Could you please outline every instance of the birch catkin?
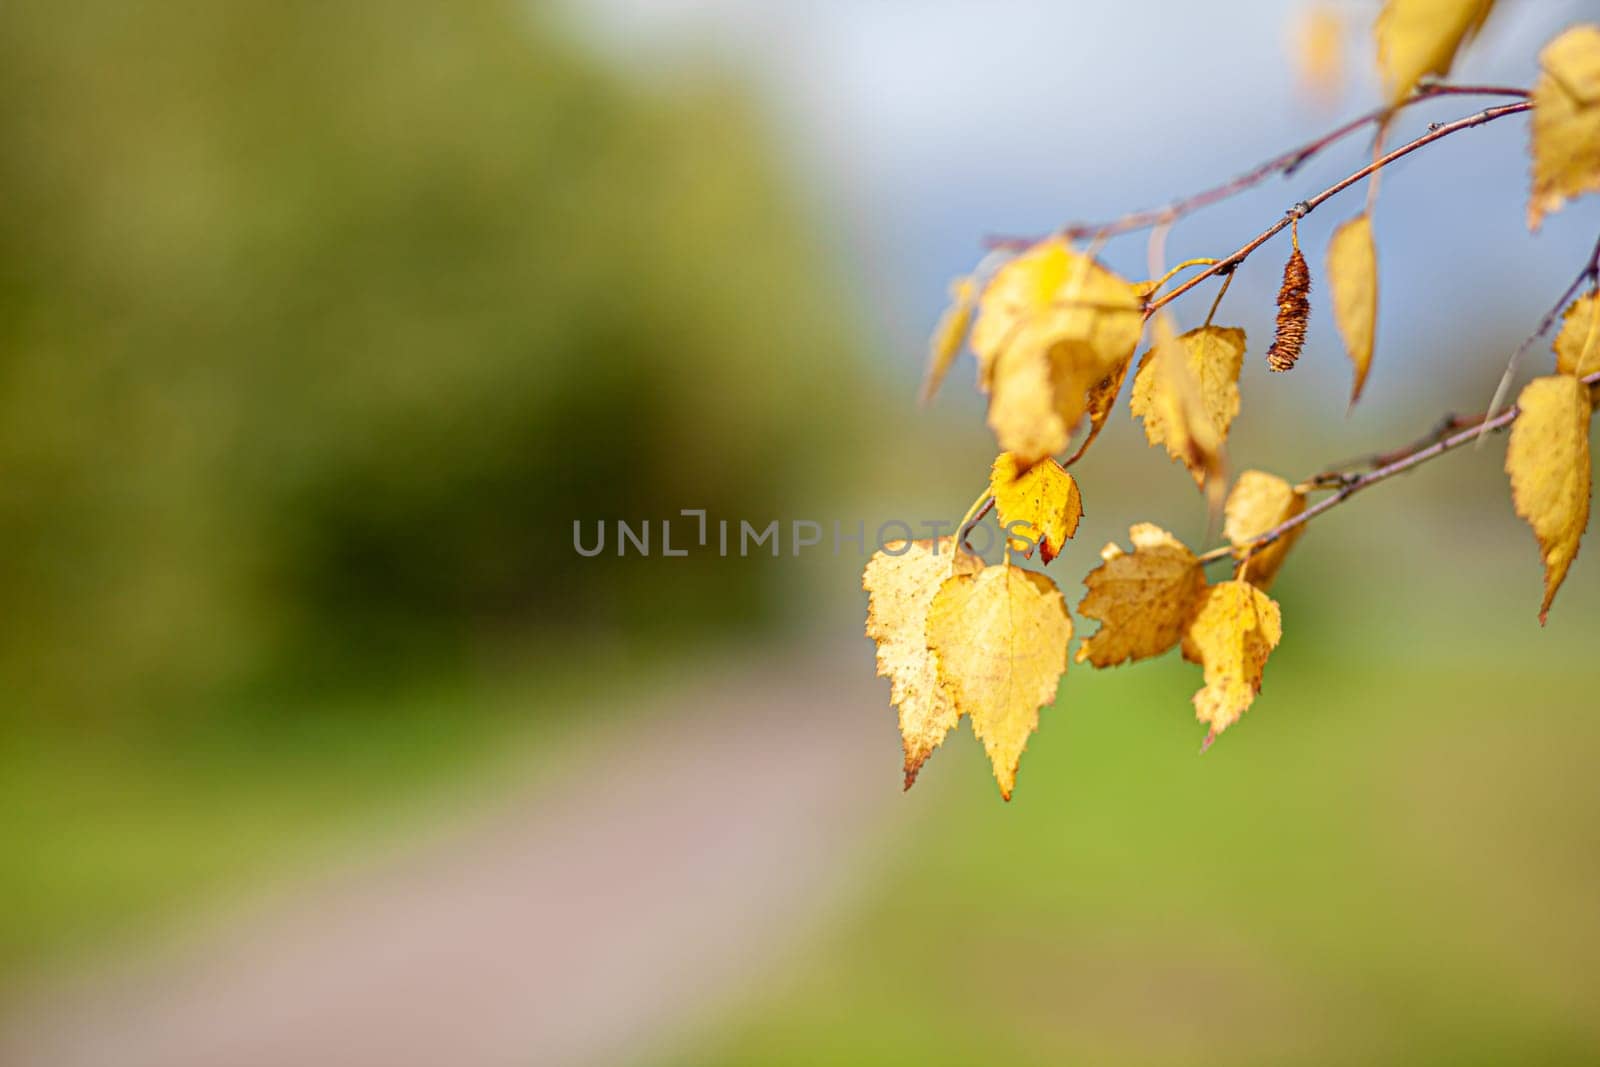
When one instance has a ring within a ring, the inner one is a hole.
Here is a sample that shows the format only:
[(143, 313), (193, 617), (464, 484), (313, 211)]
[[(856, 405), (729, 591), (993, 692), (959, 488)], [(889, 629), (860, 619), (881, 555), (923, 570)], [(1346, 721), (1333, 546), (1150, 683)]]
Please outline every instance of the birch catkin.
[(1268, 364), (1273, 371), (1286, 371), (1291, 369), (1299, 357), (1303, 346), (1310, 310), (1309, 298), (1310, 276), (1306, 261), (1297, 245), (1284, 269), (1283, 281), (1278, 297), (1278, 311), (1275, 337), (1267, 353)]

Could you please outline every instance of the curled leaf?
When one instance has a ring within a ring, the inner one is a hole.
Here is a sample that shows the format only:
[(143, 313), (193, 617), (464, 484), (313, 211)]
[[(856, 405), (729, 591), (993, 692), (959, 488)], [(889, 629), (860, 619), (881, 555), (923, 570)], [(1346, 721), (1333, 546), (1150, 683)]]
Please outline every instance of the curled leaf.
[(1516, 512), (1531, 525), (1539, 544), (1545, 568), (1545, 588), (1539, 616), (1542, 624), (1578, 550), (1589, 516), (1591, 481), (1589, 426), (1592, 409), (1588, 391), (1577, 379), (1561, 374), (1530, 381), (1518, 398), (1519, 415), (1513, 424), (1505, 460)]
[(1002, 526), (1008, 527), (1013, 523), (1026, 523), (1027, 527), (1018, 531), (1030, 539), (1024, 554), (1031, 557), (1034, 545), (1038, 545), (1042, 562), (1047, 564), (1059, 554), (1065, 541), (1075, 534), (1083, 512), (1081, 495), (1076, 480), (1054, 459), (1048, 457), (1025, 467), (1013, 453), (1000, 453), (991, 469), (990, 492), (994, 497)]
[(1407, 97), (1423, 77), (1433, 75), (1442, 77), (1448, 73), (1458, 52), (1479, 30), (1493, 8), (1494, 0), (1386, 0), (1374, 26), (1380, 71), (1388, 102), (1396, 105)]
[(1185, 464), (1198, 485), (1204, 486), (1221, 475), (1223, 443), (1240, 405), (1238, 383), (1245, 347), (1245, 331), (1231, 327), (1203, 326), (1158, 343), (1143, 356), (1135, 376), (1130, 405), (1133, 416), (1142, 418), (1146, 435), (1151, 445), (1163, 445), (1171, 456)]
[(984, 565), (978, 557), (964, 551), (952, 557), (955, 547), (949, 540), (888, 543), (867, 562), (861, 582), (869, 594), (866, 633), (877, 645), (877, 673), (891, 681), (891, 702), (899, 708), (899, 723), (904, 749), (905, 787), (909, 789), (923, 764), (959, 720), (959, 709), (938, 683), (937, 655), (928, 646), (926, 634), (929, 609), (942, 583), (953, 574), (976, 574)]
[(1378, 292), (1376, 252), (1370, 216), (1365, 213), (1344, 223), (1333, 232), (1328, 249), (1328, 278), (1335, 322), (1354, 367), (1354, 380), (1350, 401), (1352, 405), (1359, 399), (1369, 370), (1374, 348)]
[(1075, 656), (1077, 662), (1089, 661), (1098, 669), (1160, 655), (1180, 642), (1187, 622), (1207, 587), (1203, 568), (1193, 553), (1170, 533), (1152, 524), (1140, 524), (1130, 527), (1131, 555), (1112, 543), (1102, 551), (1103, 563), (1085, 577), (1086, 594), (1078, 607), (1079, 613), (1102, 624), (1097, 632), (1080, 643)]
[(1530, 97), (1534, 105), (1530, 125), (1530, 153), (1532, 160), (1532, 183), (1527, 217), (1530, 230), (1537, 230), (1546, 214), (1559, 210), (1569, 198), (1600, 189), (1600, 26), (1585, 24), (1569, 29), (1545, 47), (1539, 57), (1541, 72)]
[[(1250, 543), (1304, 510), (1307, 499), (1283, 478), (1258, 470), (1249, 470), (1240, 475), (1228, 497), (1224, 507), (1224, 533), (1242, 560)], [(1239, 565), (1235, 575), (1264, 591), (1268, 590), (1291, 548), (1305, 530), (1305, 525), (1294, 528), (1270, 544), (1258, 549)]]
[(1563, 315), (1562, 325), (1553, 344), (1559, 373), (1581, 378), (1600, 370), (1600, 291), (1591, 291), (1568, 306)]
[(1133, 286), (1059, 239), (1039, 243), (1000, 269), (983, 292), (970, 343), (979, 360), (979, 387), (991, 393), (989, 422), (1002, 448), (1028, 463), (1062, 451), (1088, 409), (1089, 393), (1131, 356), (1143, 328), (1142, 301)]
[(920, 397), (922, 404), (929, 403), (938, 390), (950, 366), (959, 352), (971, 326), (975, 310), (976, 287), (971, 276), (958, 279), (952, 283), (950, 291), (951, 303), (942, 314), (930, 343), (929, 361)]
[(988, 567), (976, 575), (958, 574), (946, 580), (938, 591), (928, 617), (927, 644), (937, 656), (940, 683), (960, 713), (970, 716), (975, 734), (983, 742), (1003, 798), (1010, 800), (1021, 755), (1037, 724), (1039, 708), (1054, 701), (1060, 677), (1067, 667), (1066, 648), (1072, 633), (1071, 621), (1059, 591), (1045, 575), (1006, 564)]
[(1248, 582), (1230, 580), (1209, 587), (1183, 638), (1183, 656), (1203, 666), (1205, 685), (1192, 697), (1197, 719), (1209, 725), (1207, 744), (1242, 716), (1260, 691), (1265, 662), (1282, 637), (1281, 613), (1276, 602)]

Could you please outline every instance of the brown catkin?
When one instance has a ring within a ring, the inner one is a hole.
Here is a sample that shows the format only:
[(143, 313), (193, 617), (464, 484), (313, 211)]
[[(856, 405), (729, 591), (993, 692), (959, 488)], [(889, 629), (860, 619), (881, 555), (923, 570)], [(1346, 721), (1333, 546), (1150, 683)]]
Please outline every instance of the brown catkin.
[(1291, 369), (1299, 357), (1304, 342), (1310, 310), (1309, 294), (1310, 276), (1306, 260), (1297, 246), (1285, 266), (1282, 285), (1278, 297), (1278, 311), (1275, 337), (1267, 353), (1268, 366), (1274, 371), (1286, 371)]

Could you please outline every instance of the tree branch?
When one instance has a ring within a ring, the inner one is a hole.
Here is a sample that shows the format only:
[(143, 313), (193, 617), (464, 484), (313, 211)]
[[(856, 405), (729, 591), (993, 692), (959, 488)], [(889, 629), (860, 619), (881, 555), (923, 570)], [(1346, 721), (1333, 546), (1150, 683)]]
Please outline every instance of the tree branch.
[(1474, 115), (1448, 123), (1433, 126), (1427, 133), (1391, 151), (1288, 210), (1284, 216), (1234, 252), (1194, 275), (1164, 295), (1146, 305), (1145, 313), (1147, 317), (1213, 275), (1231, 273), (1254, 251), (1280, 232), (1338, 193), (1403, 157), (1439, 139), (1462, 130), (1476, 127), (1506, 116), (1532, 110), (1532, 102), (1525, 101), (1488, 108)]
[[(1411, 97), (1392, 108), (1378, 108), (1358, 117), (1311, 141), (1289, 150), (1222, 184), (1173, 202), (1164, 207), (1129, 213), (1119, 218), (1098, 223), (1072, 222), (1056, 232), (1055, 236), (1073, 240), (1089, 238), (1106, 238), (1174, 222), (1187, 215), (1250, 189), (1276, 174), (1291, 175), (1314, 156), (1351, 134), (1369, 125), (1382, 122), (1399, 109), (1440, 97), (1466, 95), (1528, 97), (1527, 90), (1512, 87), (1441, 84), (1419, 88)], [(990, 248), (1023, 248), (1045, 238), (992, 237), (985, 242)]]
[[(1501, 430), (1511, 425), (1521, 414), (1520, 408), (1514, 406), (1493, 418), (1471, 419), (1465, 429), (1450, 431), (1457, 421), (1454, 417), (1441, 424), (1441, 429), (1423, 440), (1432, 442), (1400, 451), (1398, 455), (1374, 457), (1375, 461), (1382, 461), (1373, 470), (1360, 474), (1325, 472), (1307, 481), (1314, 488), (1336, 488), (1333, 494), (1240, 546), (1221, 546), (1198, 557), (1204, 565), (1239, 554), (1251, 555), (1365, 489), (1473, 441), (1479, 434)], [(1600, 383), (1600, 370), (1578, 380), (1590, 386)]]

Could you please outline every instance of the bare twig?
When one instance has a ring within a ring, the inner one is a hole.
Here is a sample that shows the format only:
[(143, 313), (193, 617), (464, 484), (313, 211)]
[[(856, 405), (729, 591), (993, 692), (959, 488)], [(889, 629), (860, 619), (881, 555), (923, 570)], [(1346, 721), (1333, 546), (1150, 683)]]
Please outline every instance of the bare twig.
[[(1076, 222), (1063, 227), (1054, 236), (1075, 240), (1096, 236), (1106, 238), (1174, 222), (1187, 215), (1250, 189), (1276, 174), (1291, 175), (1314, 156), (1351, 134), (1371, 124), (1384, 122), (1396, 110), (1439, 97), (1465, 95), (1528, 97), (1527, 90), (1513, 87), (1441, 84), (1423, 87), (1394, 108), (1378, 108), (1349, 121), (1320, 137), (1287, 151), (1224, 183), (1159, 208), (1130, 213), (1115, 219), (1097, 223)], [(991, 248), (1012, 249), (1029, 246), (1043, 238), (994, 237), (986, 242)]]
[(1522, 342), (1509, 358), (1506, 368), (1487, 409), (1488, 416), (1494, 415), (1506, 398), (1521, 358), (1538, 340), (1547, 334), (1564, 308), (1586, 281), (1600, 285), (1600, 237), (1596, 242), (1584, 267), (1541, 320), (1535, 331)]
[(1281, 218), (1231, 254), (1191, 276), (1184, 282), (1146, 305), (1146, 317), (1211, 276), (1231, 273), (1254, 251), (1280, 232), (1338, 193), (1403, 157), (1437, 140), (1459, 131), (1476, 127), (1506, 116), (1531, 110), (1533, 103), (1525, 101), (1488, 108), (1468, 117), (1433, 127), (1425, 134), (1389, 152), (1318, 193), (1294, 205)]
[[(1520, 416), (1520, 408), (1514, 406), (1492, 418), (1470, 419), (1467, 428), (1439, 435), (1438, 431), (1423, 440), (1431, 443), (1402, 450), (1392, 456), (1375, 457), (1375, 460), (1386, 460), (1371, 470), (1360, 474), (1351, 473), (1325, 472), (1306, 482), (1307, 487), (1335, 489), (1332, 494), (1291, 518), (1239, 546), (1220, 546), (1198, 557), (1202, 563), (1211, 563), (1240, 553), (1249, 555), (1273, 543), (1291, 531), (1337, 506), (1357, 493), (1472, 441), (1480, 434), (1505, 429)], [(1600, 383), (1600, 371), (1579, 379), (1588, 386)]]

